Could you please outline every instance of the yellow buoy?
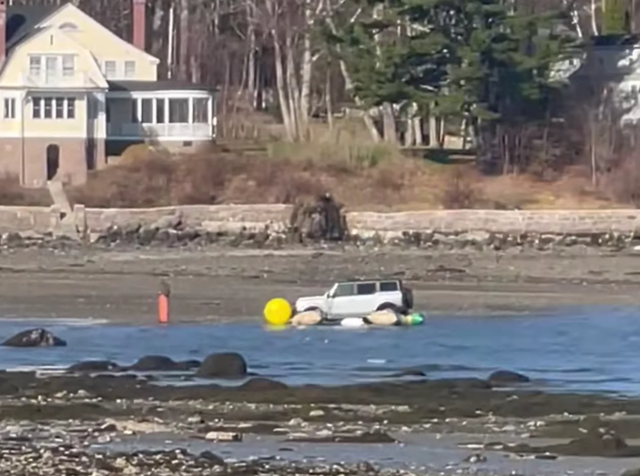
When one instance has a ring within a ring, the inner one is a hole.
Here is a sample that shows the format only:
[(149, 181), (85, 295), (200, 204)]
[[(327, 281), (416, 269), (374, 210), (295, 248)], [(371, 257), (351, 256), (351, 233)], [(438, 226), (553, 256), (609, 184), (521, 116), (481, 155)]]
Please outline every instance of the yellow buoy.
[(274, 326), (282, 326), (288, 323), (292, 315), (292, 308), (288, 301), (282, 298), (274, 298), (267, 302), (263, 312), (264, 318), (267, 323)]

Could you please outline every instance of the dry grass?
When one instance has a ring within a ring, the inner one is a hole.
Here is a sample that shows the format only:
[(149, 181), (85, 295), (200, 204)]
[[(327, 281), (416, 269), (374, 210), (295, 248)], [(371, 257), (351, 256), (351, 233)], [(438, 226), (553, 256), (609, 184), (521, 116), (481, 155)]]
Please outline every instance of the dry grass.
[(48, 191), (45, 189), (30, 189), (21, 187), (19, 181), (19, 177), (11, 175), (0, 176), (0, 205), (5, 206), (48, 206), (52, 204), (52, 201)]

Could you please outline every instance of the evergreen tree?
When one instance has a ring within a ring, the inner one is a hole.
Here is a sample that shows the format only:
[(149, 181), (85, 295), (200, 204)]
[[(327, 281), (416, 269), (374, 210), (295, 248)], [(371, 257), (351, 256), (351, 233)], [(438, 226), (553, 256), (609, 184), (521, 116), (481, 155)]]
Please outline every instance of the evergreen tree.
[(551, 67), (571, 52), (571, 40), (557, 31), (562, 18), (559, 12), (532, 15), (511, 12), (502, 0), (369, 0), (369, 4), (382, 5), (384, 13), (381, 18), (359, 21), (346, 30), (339, 40), (344, 44), (345, 58), (353, 75), (358, 94), (372, 106), (385, 102), (415, 101), (420, 105), (431, 104), (435, 99), (440, 112), (465, 116), (473, 125), (480, 158), (490, 161), (501, 155), (495, 146), (504, 142), (504, 135), (519, 125), (536, 120), (544, 115), (553, 85), (550, 79)]

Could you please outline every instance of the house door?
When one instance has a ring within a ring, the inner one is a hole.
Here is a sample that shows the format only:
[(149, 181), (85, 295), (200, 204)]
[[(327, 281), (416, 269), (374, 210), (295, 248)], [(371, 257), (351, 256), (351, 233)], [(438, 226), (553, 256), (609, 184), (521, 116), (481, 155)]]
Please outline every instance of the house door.
[(57, 173), (59, 168), (60, 154), (60, 150), (58, 144), (51, 144), (47, 146), (46, 151), (47, 181), (53, 180)]

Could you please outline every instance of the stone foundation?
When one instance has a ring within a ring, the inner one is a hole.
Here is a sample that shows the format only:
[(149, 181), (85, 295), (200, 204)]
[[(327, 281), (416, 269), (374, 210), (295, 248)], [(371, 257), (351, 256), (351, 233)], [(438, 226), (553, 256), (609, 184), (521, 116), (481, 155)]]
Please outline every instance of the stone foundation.
[[(92, 168), (102, 168), (106, 163), (104, 139), (94, 139), (91, 145), (93, 150), (91, 152), (86, 138), (27, 138), (23, 140), (19, 138), (0, 138), (0, 174), (20, 176), (25, 187), (43, 187), (47, 180), (47, 148), (51, 145), (59, 146), (59, 158), (58, 169), (55, 177), (67, 183), (75, 185), (85, 183), (89, 164), (93, 161)], [(93, 160), (89, 160), (92, 154)]]

